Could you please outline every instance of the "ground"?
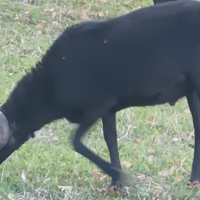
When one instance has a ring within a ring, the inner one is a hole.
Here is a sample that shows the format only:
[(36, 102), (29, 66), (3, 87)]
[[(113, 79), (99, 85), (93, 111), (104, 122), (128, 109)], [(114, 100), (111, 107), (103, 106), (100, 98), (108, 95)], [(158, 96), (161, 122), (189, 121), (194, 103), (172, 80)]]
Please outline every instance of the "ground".
[[(132, 176), (131, 183), (116, 194), (114, 191), (108, 192), (104, 189), (110, 184), (110, 178), (100, 171), (98, 167), (82, 156), (73, 151), (69, 140), (70, 132), (75, 130), (76, 126), (64, 120), (59, 120), (44, 127), (36, 133), (36, 138), (29, 141), (7, 159), (0, 167), (0, 199), (21, 200), (36, 200), (45, 199), (58, 200), (62, 199), (69, 200), (95, 199), (138, 200), (150, 199), (161, 200), (199, 199), (199, 187), (192, 188), (188, 183), (192, 165), (194, 145), (194, 133), (191, 115), (185, 98), (179, 100), (173, 108), (167, 104), (159, 106), (140, 108), (129, 108), (117, 113), (117, 123), (119, 152), (124, 172), (128, 173)], [(0, 106), (6, 99), (19, 79), (34, 66), (54, 40), (60, 35), (64, 28), (81, 21), (99, 17), (101, 18), (118, 16), (139, 8), (152, 5), (152, 0), (134, 0), (130, 1), (116, 0), (37, 0), (31, 2), (12, 0), (0, 0)], [(109, 161), (109, 153), (103, 138), (101, 120), (89, 130), (84, 140), (85, 145), (103, 158)]]

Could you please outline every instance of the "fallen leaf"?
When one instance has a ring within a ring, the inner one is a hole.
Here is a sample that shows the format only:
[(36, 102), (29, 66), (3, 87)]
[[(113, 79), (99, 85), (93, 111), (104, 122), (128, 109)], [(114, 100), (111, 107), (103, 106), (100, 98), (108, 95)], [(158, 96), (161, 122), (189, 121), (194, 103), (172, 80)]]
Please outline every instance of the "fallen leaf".
[(26, 178), (25, 173), (26, 172), (22, 171), (21, 177), (24, 182), (26, 181)]
[(47, 24), (47, 22), (43, 20), (39, 20), (38, 22), (40, 23)]
[(58, 188), (62, 191), (70, 191), (74, 188), (71, 186), (58, 186)]
[(16, 67), (14, 65), (10, 65), (12, 66), (8, 67), (8, 70), (12, 70)]
[(81, 18), (84, 20), (88, 20), (89, 18), (87, 12), (88, 14), (88, 10), (82, 10), (82, 13)]
[(178, 182), (182, 182), (183, 178), (182, 176), (176, 176), (175, 181)]
[(153, 116), (149, 116), (149, 118), (147, 118), (151, 121), (152, 121), (157, 118)]
[(103, 175), (102, 173), (95, 171), (93, 171), (94, 182), (96, 183), (98, 180), (103, 181), (107, 176), (108, 175)]
[(98, 15), (99, 17), (103, 17), (104, 16), (103, 12), (99, 12)]
[(177, 138), (173, 138), (173, 141), (176, 142), (180, 139)]
[(134, 142), (138, 144), (139, 144), (140, 140), (138, 139), (134, 139)]
[(80, 5), (83, 6), (87, 4), (83, 1), (80, 1)]
[(66, 172), (67, 170), (67, 174), (72, 174), (73, 172), (73, 170), (69, 168), (67, 168)]
[(139, 179), (145, 179), (145, 175), (144, 174), (140, 174), (136, 177)]
[(57, 26), (58, 31), (59, 30), (63, 30), (63, 28), (60, 24), (59, 26)]
[(134, 159), (138, 159), (138, 156), (136, 155), (133, 156)]
[(124, 143), (121, 145), (124, 147), (127, 145)]
[(102, 174), (100, 172), (94, 171), (93, 172), (93, 177), (96, 179), (100, 179), (101, 176), (102, 178)]
[(186, 138), (186, 133), (182, 132), (180, 132), (180, 137), (182, 138)]
[(125, 7), (129, 9), (131, 9), (133, 7), (127, 4), (124, 4), (124, 8)]
[(25, 14), (27, 15), (31, 12), (28, 10), (24, 12), (26, 13)]
[(133, 113), (136, 115), (141, 113), (142, 112), (136, 111)]
[(28, 177), (30, 183), (31, 181), (32, 183), (32, 178), (30, 177)]
[(181, 163), (181, 160), (178, 160), (175, 156), (173, 159), (175, 164), (180, 165), (181, 165), (182, 161)]
[(35, 26), (37, 30), (42, 29), (43, 29), (43, 25), (44, 24), (40, 23)]
[(58, 13), (54, 12), (53, 11), (52, 15), (53, 20), (57, 14)]
[(155, 139), (157, 143), (157, 144), (161, 142), (163, 140), (164, 140), (165, 137), (163, 135), (159, 135), (155, 137), (157, 138)]
[(121, 163), (123, 167), (124, 166), (128, 168), (130, 168), (132, 165), (133, 164), (126, 161), (122, 161)]
[(42, 11), (44, 12), (53, 12), (54, 10), (54, 8), (50, 8), (52, 9), (46, 9)]
[(117, 193), (113, 187), (112, 186), (109, 190), (110, 194), (114, 196), (118, 195), (117, 194)]
[(137, 175), (137, 178), (141, 180), (148, 179), (149, 179), (149, 177), (141, 173)]
[(151, 155), (149, 156), (148, 157), (148, 162), (149, 164), (153, 164), (153, 157), (155, 156)]
[(99, 4), (97, 3), (94, 5), (97, 7), (99, 7)]
[(54, 25), (58, 25), (60, 24), (56, 21), (53, 21), (52, 24)]
[(186, 109), (185, 112), (185, 113), (189, 114), (190, 113), (190, 109)]

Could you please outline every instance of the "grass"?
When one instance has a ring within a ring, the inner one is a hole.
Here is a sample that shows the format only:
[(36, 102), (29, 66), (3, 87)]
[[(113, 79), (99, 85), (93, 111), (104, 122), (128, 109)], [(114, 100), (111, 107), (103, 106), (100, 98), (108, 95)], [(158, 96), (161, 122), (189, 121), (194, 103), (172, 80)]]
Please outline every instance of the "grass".
[[(123, 165), (123, 170), (132, 175), (131, 183), (116, 195), (104, 191), (111, 179), (105, 175), (91, 162), (72, 150), (69, 139), (70, 132), (75, 130), (76, 126), (64, 120), (57, 121), (46, 126), (37, 132), (37, 137), (29, 141), (24, 145), (0, 166), (0, 199), (20, 200), (53, 199), (58, 200), (63, 199), (67, 200), (98, 199), (118, 199), (145, 200), (150, 199), (161, 200), (200, 199), (198, 187), (194, 188), (188, 186), (193, 157), (194, 137), (192, 119), (185, 99), (181, 99), (173, 108), (167, 104), (159, 106), (140, 108), (129, 108), (117, 113), (117, 123), (120, 160), (128, 162)], [(16, 83), (39, 60), (46, 50), (59, 35), (65, 27), (81, 21), (99, 17), (113, 17), (124, 14), (140, 7), (152, 5), (152, 0), (134, 0), (130, 1), (114, 0), (36, 0), (34, 4), (15, 0), (0, 0), (0, 92), (0, 104), (5, 102)], [(89, 130), (84, 140), (85, 145), (103, 158), (109, 161), (109, 153), (103, 138), (101, 120)], [(58, 186), (67, 186), (61, 190)]]

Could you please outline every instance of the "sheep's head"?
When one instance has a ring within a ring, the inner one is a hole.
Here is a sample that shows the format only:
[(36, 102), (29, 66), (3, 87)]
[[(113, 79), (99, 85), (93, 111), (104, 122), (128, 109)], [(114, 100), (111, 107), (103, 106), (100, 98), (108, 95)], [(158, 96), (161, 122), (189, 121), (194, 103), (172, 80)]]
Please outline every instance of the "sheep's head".
[(2, 149), (7, 143), (9, 139), (9, 127), (8, 122), (4, 114), (0, 111), (0, 149)]

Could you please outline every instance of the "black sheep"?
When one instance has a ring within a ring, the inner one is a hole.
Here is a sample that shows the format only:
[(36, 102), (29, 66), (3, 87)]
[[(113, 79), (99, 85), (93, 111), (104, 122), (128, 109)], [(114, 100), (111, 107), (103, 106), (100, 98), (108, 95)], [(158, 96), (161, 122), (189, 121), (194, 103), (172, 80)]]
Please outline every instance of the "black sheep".
[[(180, 98), (186, 96), (193, 118), (195, 133), (195, 148), (192, 172), (190, 181), (200, 181), (200, 81), (199, 77), (200, 71), (200, 2), (190, 1), (177, 1), (144, 8), (119, 17), (103, 21), (91, 21), (78, 24), (67, 29), (53, 44), (34, 69), (20, 80), (8, 99), (1, 107), (0, 124), (0, 164), (27, 140), (27, 137), (44, 125), (56, 119), (65, 118), (71, 122), (80, 124), (73, 139), (73, 144), (76, 151), (91, 160), (111, 177), (113, 185), (123, 177), (118, 154), (115, 116), (117, 111), (132, 106), (148, 106), (175, 102)], [(104, 136), (110, 152), (111, 163), (106, 162), (94, 154), (81, 143), (82, 136), (100, 117), (103, 121)]]

